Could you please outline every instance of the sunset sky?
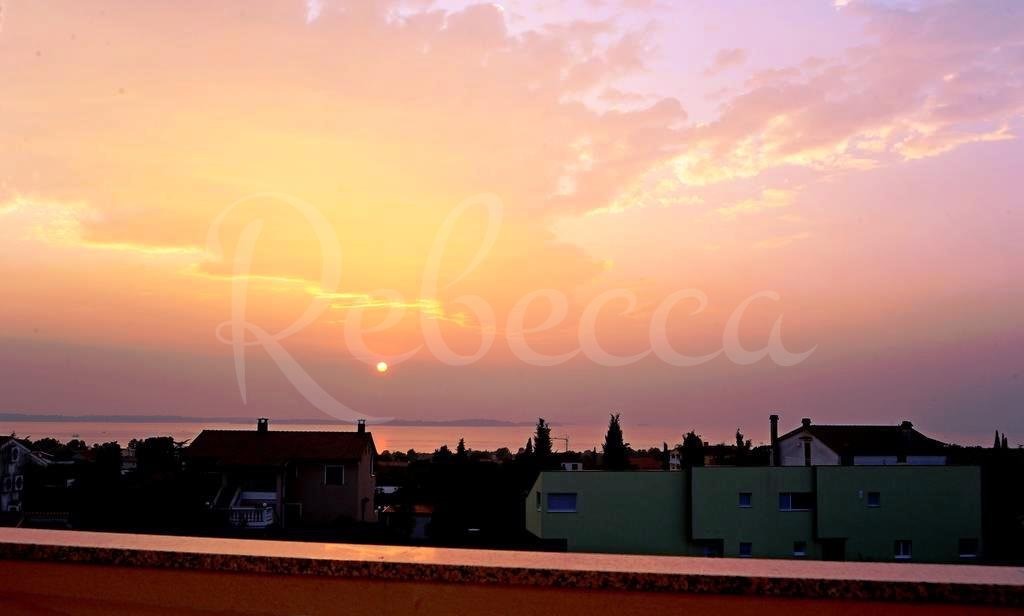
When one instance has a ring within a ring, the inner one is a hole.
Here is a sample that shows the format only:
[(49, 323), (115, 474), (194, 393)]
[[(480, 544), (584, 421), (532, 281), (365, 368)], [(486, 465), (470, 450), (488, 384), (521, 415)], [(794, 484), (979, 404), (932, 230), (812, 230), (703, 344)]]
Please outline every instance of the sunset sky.
[[(784, 422), (896, 423), (905, 418), (935, 437), (989, 443), (996, 428), (1024, 443), (1024, 2), (879, 0), (609, 0), (472, 2), (291, 0), (268, 1), (0, 1), (0, 411), (75, 414), (157, 414), (328, 418), (260, 344), (248, 345), (241, 379), (223, 328), (241, 289), (247, 321), (271, 335), (290, 327), (312, 303), (324, 311), (279, 344), (327, 395), (366, 416), (417, 419), (481, 418), (599, 424), (614, 409), (629, 423), (696, 428), (711, 439), (728, 438), (738, 425), (761, 441), (768, 413), (780, 409)], [(700, 290), (708, 303), (684, 298), (667, 316), (666, 336), (677, 353), (697, 357), (721, 350), (730, 316), (745, 299), (768, 290), (779, 297), (753, 301), (742, 320), (739, 339), (749, 351), (763, 348), (778, 318), (785, 349), (811, 356), (789, 367), (767, 358), (742, 366), (724, 353), (699, 366), (674, 366), (655, 353), (611, 367), (580, 351), (580, 325), (601, 294), (617, 289), (617, 297), (593, 313), (595, 338), (607, 353), (625, 357), (646, 353), (660, 304), (679, 290)], [(478, 360), (455, 366), (430, 349), (425, 329), (436, 328), (455, 354), (472, 355), (490, 334), (495, 339)], [(324, 233), (340, 250), (340, 282), (325, 281)], [(247, 229), (255, 234), (251, 263), (235, 265)], [(533, 365), (516, 354), (523, 342), (555, 365)], [(364, 343), (354, 346), (344, 331), (359, 310)], [(425, 285), (434, 244), (441, 245), (437, 285)], [(481, 207), (456, 208), (472, 199), (500, 204), (500, 222)], [(520, 337), (509, 318), (530, 294)], [(564, 315), (553, 314), (545, 290), (565, 296)], [(294, 204), (312, 207), (311, 221)]]

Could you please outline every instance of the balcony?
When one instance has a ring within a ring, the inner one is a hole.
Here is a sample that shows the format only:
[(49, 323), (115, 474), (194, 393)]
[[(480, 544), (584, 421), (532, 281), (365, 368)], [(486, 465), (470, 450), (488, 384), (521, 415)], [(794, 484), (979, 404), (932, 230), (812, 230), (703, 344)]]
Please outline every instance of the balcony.
[(230, 525), (237, 528), (264, 529), (273, 525), (275, 521), (275, 505), (278, 500), (276, 492), (270, 491), (247, 491), (237, 490), (230, 506), (227, 510), (227, 518)]
[(0, 528), (0, 613), (7, 615), (47, 613), (74, 614), (284, 614), (361, 614), (596, 614), (614, 609), (615, 614), (716, 614), (759, 615), (810, 613), (823, 615), (1007, 615), (1024, 609), (1024, 569), (961, 565), (882, 564), (658, 557), (421, 548), (94, 533)]
[(228, 521), (231, 526), (241, 528), (264, 529), (274, 525), (274, 506), (259, 506), (257, 507), (233, 507), (228, 510)]

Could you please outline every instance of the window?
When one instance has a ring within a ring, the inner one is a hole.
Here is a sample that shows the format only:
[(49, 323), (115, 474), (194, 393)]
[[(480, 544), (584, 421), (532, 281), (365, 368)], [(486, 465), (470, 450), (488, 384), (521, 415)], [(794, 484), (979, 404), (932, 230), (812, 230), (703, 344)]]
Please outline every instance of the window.
[(24, 475), (16, 475), (14, 479), (13, 487), (15, 491), (19, 491), (23, 490), (24, 486)]
[(781, 492), (779, 495), (779, 511), (808, 511), (813, 509), (813, 495), (808, 492)]
[(969, 558), (976, 558), (978, 553), (979, 542), (977, 538), (960, 538), (958, 552), (960, 558), (968, 559)]
[(702, 543), (704, 557), (720, 557), (723, 553), (723, 540), (711, 540)]
[(912, 554), (912, 542), (909, 540), (895, 540), (894, 554), (896, 559), (907, 560), (911, 558)]
[(802, 557), (806, 556), (807, 544), (805, 541), (795, 541), (793, 545), (793, 557)]
[(537, 512), (542, 511), (542, 496), (540, 491), (536, 492), (536, 508)]
[(549, 493), (547, 497), (547, 508), (549, 513), (556, 512), (576, 512), (577, 508), (577, 494), (573, 493)]
[(739, 547), (739, 557), (752, 557), (752, 543), (748, 542), (740, 542)]
[(15, 463), (18, 459), (19, 455), (19, 451), (17, 447), (12, 447), (11, 450), (11, 461)]
[(302, 503), (285, 503), (284, 508), (285, 523), (297, 523), (302, 521)]
[(873, 508), (880, 507), (880, 492), (867, 492), (867, 506)]
[(10, 477), (3, 477), (2, 491), (5, 493), (10, 492), (12, 485), (12, 481)]
[(344, 465), (324, 465), (324, 485), (332, 485), (337, 486), (344, 485), (345, 482)]
[(752, 507), (752, 494), (748, 492), (740, 492), (738, 496), (738, 507), (743, 508), (748, 508)]

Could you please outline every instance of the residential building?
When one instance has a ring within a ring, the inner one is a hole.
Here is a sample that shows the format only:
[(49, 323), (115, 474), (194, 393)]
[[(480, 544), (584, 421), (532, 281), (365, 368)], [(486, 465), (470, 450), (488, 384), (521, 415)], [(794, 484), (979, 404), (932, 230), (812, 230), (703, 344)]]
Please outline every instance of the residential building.
[(69, 523), (71, 502), (70, 491), (75, 481), (76, 471), (74, 461), (57, 461), (51, 456), (34, 448), (29, 441), (12, 437), (0, 437), (0, 525), (43, 526), (67, 527)]
[(967, 562), (981, 558), (982, 526), (981, 468), (974, 466), (922, 467), (917, 466), (855, 466), (851, 467), (821, 467), (815, 470), (815, 492), (817, 496), (816, 536), (819, 541), (835, 550), (835, 557), (850, 560), (881, 560), (885, 557), (923, 562)]
[(681, 516), (690, 520), (689, 535), (699, 548), (699, 555), (748, 556), (783, 558), (793, 556), (797, 542), (803, 542), (805, 557), (820, 558), (820, 551), (814, 541), (814, 480), (809, 468), (735, 467), (715, 466), (690, 469), (689, 515)]
[(0, 512), (20, 512), (24, 510), (26, 475), (30, 466), (35, 465), (45, 465), (45, 460), (34, 454), (32, 448), (26, 441), (13, 437), (0, 437)]
[(675, 449), (670, 450), (669, 457), (669, 470), (674, 471), (678, 471), (683, 468), (682, 463), (682, 459), (681, 454), (678, 448), (673, 448)]
[(862, 465), (887, 465), (900, 464), (923, 465), (941, 465), (947, 463), (948, 445), (923, 435), (915, 429), (909, 420), (895, 426), (879, 425), (814, 425), (809, 418), (802, 419), (801, 426), (778, 437), (778, 415), (770, 415), (770, 421), (773, 464), (781, 466)]
[(539, 538), (564, 541), (567, 551), (660, 554), (691, 554), (683, 516), (687, 495), (685, 473), (661, 471), (586, 471), (575, 472), (554, 471), (540, 473), (526, 500), (526, 529)]
[(189, 467), (210, 479), (209, 507), (224, 513), (230, 525), (249, 528), (323, 526), (347, 521), (376, 522), (374, 503), (375, 483), (374, 464), (377, 453), (371, 434), (360, 420), (356, 432), (312, 431), (271, 431), (268, 420), (260, 418), (256, 430), (204, 430), (186, 450), (186, 459)]
[(973, 466), (901, 466), (694, 467), (680, 472), (542, 472), (526, 498), (526, 528), (540, 539), (563, 541), (568, 551), (878, 561), (961, 562), (977, 560), (982, 549), (981, 490), (980, 468)]

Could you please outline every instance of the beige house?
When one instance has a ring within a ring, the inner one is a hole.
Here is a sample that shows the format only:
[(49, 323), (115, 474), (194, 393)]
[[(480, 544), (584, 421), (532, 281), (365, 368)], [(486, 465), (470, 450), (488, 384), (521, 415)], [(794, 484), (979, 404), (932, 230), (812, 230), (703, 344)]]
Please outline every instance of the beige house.
[(373, 499), (375, 491), (374, 463), (377, 453), (372, 436), (361, 421), (356, 432), (310, 431), (270, 431), (268, 419), (260, 419), (256, 430), (204, 430), (187, 449), (186, 458), (189, 467), (211, 480), (210, 508), (224, 513), (232, 526), (249, 528), (323, 526), (347, 522), (376, 522)]

